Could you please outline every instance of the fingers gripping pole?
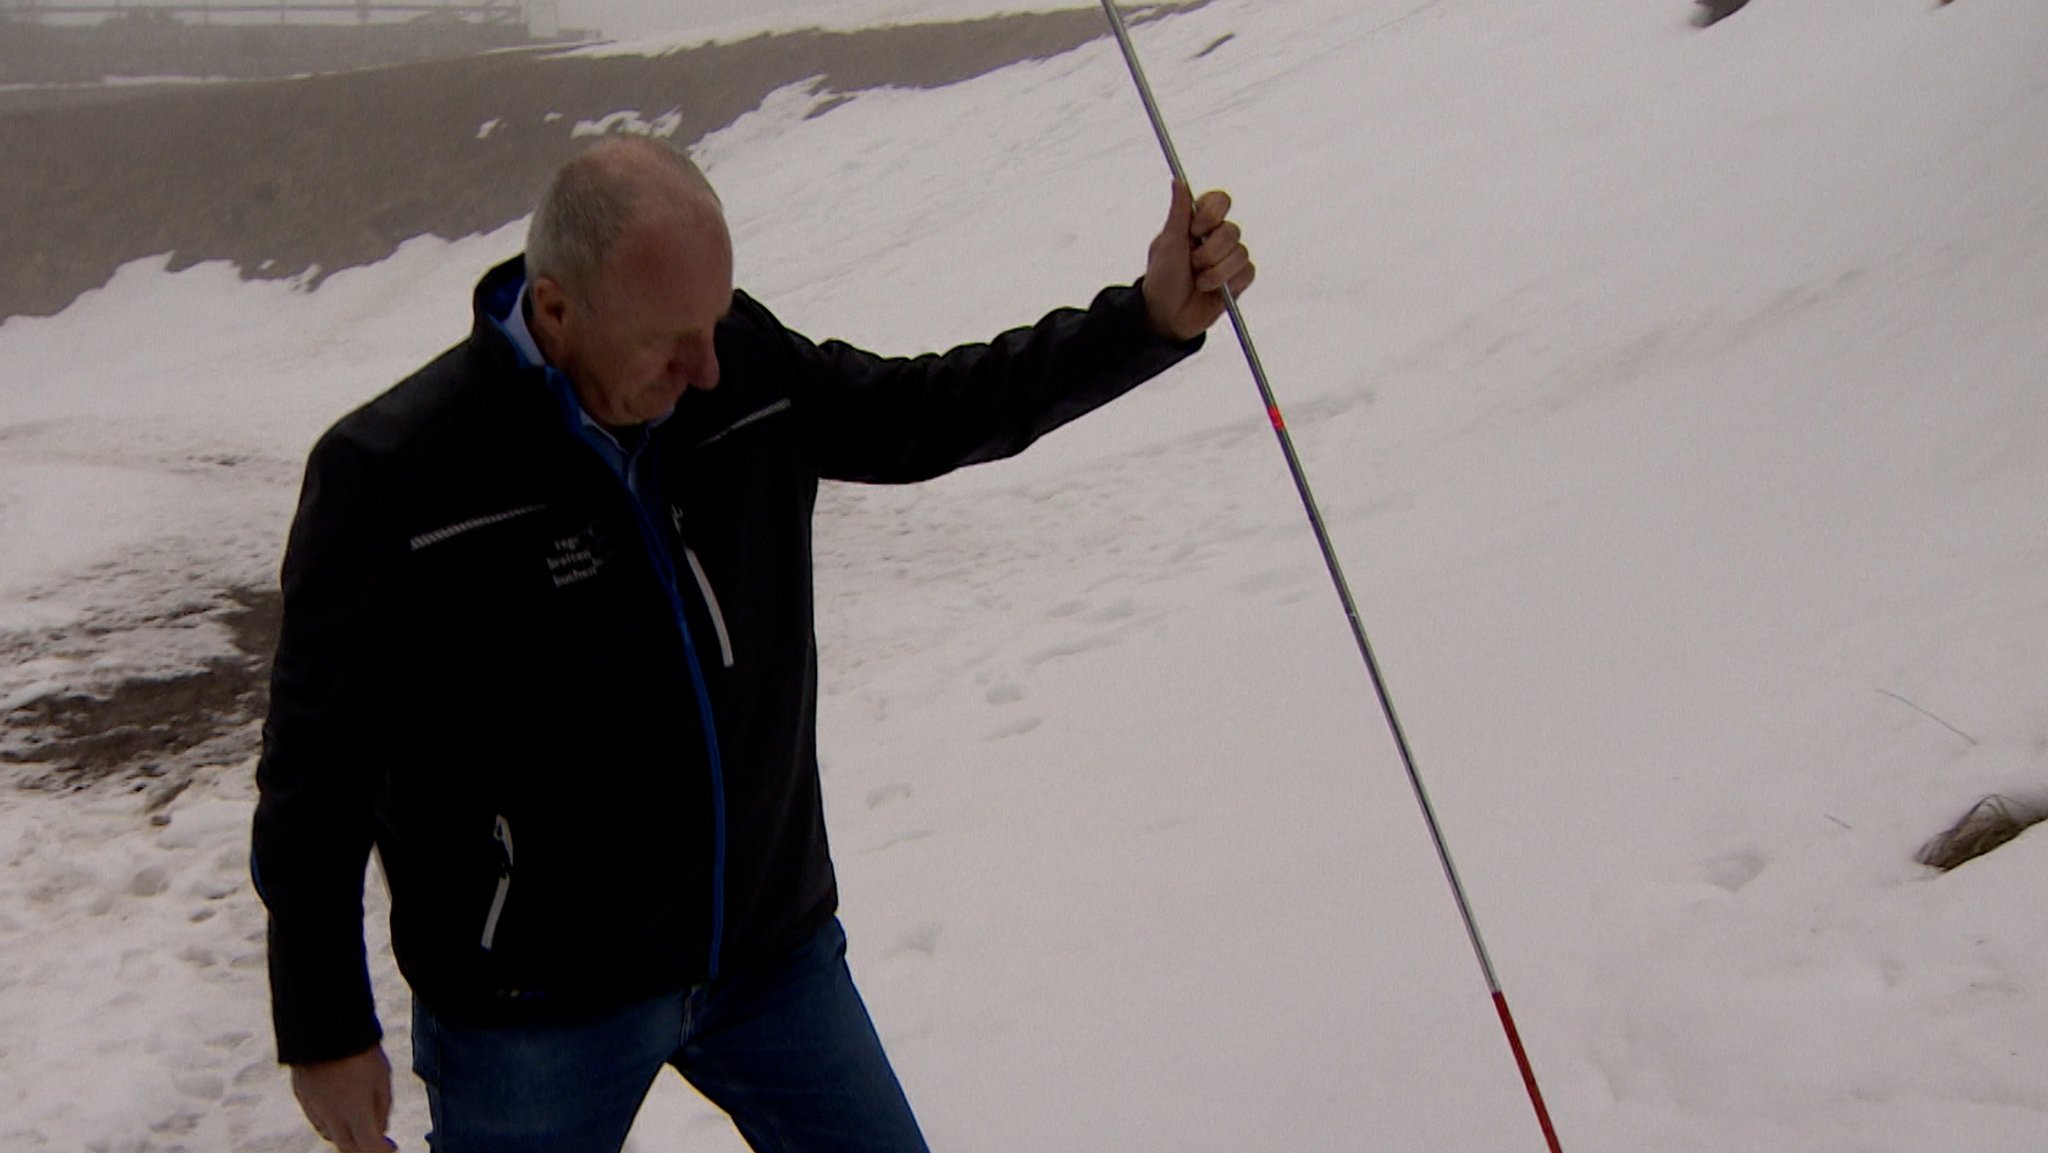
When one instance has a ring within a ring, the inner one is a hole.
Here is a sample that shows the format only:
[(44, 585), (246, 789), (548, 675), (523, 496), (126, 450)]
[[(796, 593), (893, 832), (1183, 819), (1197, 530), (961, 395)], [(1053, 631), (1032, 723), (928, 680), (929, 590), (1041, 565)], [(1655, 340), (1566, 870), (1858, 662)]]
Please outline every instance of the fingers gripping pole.
[[(1536, 1079), (1427, 792), (1325, 524), (1297, 454), (1283, 416), (1234, 294), (1227, 286), (1222, 289), (1227, 312), (1279, 442), (1280, 447), (1338, 595), (1444, 872), (1550, 1152), (1563, 1153)], [(1194, 192), (1138, 56), (1125, 21), (1115, 0), (1100, 0), (1174, 179)]]

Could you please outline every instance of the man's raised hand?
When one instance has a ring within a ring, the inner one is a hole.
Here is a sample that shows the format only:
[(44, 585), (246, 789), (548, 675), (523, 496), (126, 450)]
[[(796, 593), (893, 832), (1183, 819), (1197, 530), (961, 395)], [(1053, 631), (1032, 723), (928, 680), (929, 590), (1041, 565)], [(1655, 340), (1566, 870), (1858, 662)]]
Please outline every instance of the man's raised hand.
[(1156, 333), (1173, 340), (1188, 340), (1210, 328), (1225, 312), (1224, 287), (1237, 296), (1251, 286), (1256, 274), (1238, 226), (1227, 218), (1232, 203), (1227, 193), (1209, 190), (1197, 200), (1185, 185), (1175, 181), (1166, 225), (1150, 245), (1144, 291), (1148, 315)]

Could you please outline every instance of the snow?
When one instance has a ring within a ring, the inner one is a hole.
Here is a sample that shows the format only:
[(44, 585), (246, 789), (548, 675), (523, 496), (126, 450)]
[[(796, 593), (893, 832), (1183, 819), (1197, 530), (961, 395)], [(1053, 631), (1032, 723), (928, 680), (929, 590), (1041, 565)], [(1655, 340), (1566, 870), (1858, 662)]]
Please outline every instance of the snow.
[(679, 110), (672, 109), (650, 120), (643, 119), (636, 108), (611, 113), (594, 120), (579, 120), (570, 133), (572, 138), (599, 137), (615, 133), (624, 133), (665, 139), (673, 136), (679, 128), (681, 119)]
[[(1232, 189), (1262, 274), (1245, 305), (1561, 1133), (1570, 1151), (2033, 1152), (2048, 1129), (2048, 931), (2038, 914), (2048, 838), (2038, 830), (1946, 876), (1912, 863), (1913, 849), (1989, 792), (2040, 790), (2048, 763), (2048, 391), (2048, 10), (2030, 0), (1766, 0), (1701, 33), (1680, 0), (1223, 0), (1136, 32), (1195, 179)], [(1543, 1148), (1479, 973), (1242, 361), (1222, 329), (1205, 355), (1017, 459), (907, 490), (828, 489), (818, 525), (825, 782), (856, 971), (936, 1149)], [(290, 285), (145, 260), (55, 318), (0, 323), (0, 633), (137, 620), (273, 571), (304, 453), (323, 426), (459, 336), (472, 278), (521, 244), (518, 227), (457, 243), (415, 240), (383, 265)], [(731, 210), (743, 283), (801, 329), (904, 353), (982, 336), (1135, 274), (1166, 205), (1162, 164), (1112, 44), (933, 91), (869, 91), (815, 119), (810, 88), (790, 88), (698, 150)], [(250, 765), (234, 764), (149, 813), (144, 793), (0, 794), (0, 1150), (312, 1149), (269, 1050), (259, 909), (245, 882)], [(108, 675), (187, 668), (226, 649), (217, 631), (116, 628), (90, 646), (0, 669), (0, 702)], [(648, 1101), (632, 1150), (738, 1150), (727, 1123), (671, 1078)], [(405, 992), (371, 926), (391, 1053), (405, 1064)], [(424, 1100), (402, 1074), (394, 1137), (422, 1149)], [(876, 20), (951, 7), (870, 2)]]

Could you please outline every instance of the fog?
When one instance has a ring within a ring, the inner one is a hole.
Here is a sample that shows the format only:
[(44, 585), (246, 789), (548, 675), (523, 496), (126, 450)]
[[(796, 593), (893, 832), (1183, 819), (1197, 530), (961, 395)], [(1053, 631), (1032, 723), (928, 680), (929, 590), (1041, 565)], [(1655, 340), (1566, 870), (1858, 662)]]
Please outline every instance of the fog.
[[(1092, 0), (833, 0), (556, 0), (561, 28), (594, 30), (609, 38), (631, 38), (697, 28), (737, 20), (758, 21), (761, 17), (798, 15), (826, 21), (836, 15), (843, 19), (829, 22), (844, 27), (846, 15), (854, 15), (853, 24), (937, 21), (976, 17), (998, 12), (1094, 7)], [(763, 23), (798, 23), (786, 18)]]
[(690, 28), (760, 14), (832, 6), (832, 0), (559, 0), (559, 15), (562, 27), (593, 29), (613, 38), (633, 37)]
[[(108, 0), (0, 0), (0, 89), (99, 82), (108, 77), (201, 77), (249, 79), (352, 70), (468, 55), (540, 41), (587, 36), (626, 41), (758, 32), (777, 27), (862, 27), (880, 24), (953, 21), (1012, 11), (1087, 6), (1084, 0), (367, 0), (363, 6), (327, 0), (127, 0), (115, 11)], [(291, 26), (287, 35), (243, 34), (265, 26)]]
[[(558, 27), (596, 32), (609, 39), (635, 38), (697, 28), (738, 20), (813, 10), (821, 14), (847, 7), (846, 0), (398, 0), (430, 7), (494, 2), (512, 8), (526, 2), (542, 8), (553, 3)], [(32, 10), (40, 23), (75, 26), (104, 20), (107, 0), (0, 0), (0, 13)], [(197, 11), (206, 7), (204, 0), (129, 0), (126, 7), (131, 11), (167, 7), (194, 9), (177, 15), (180, 22), (214, 24), (272, 23), (277, 20), (276, 10)], [(255, 0), (260, 3), (304, 7), (293, 16), (293, 23), (355, 23), (358, 17), (351, 11), (322, 9), (315, 0)], [(996, 8), (1085, 7), (1085, 0), (1019, 0)], [(915, 20), (921, 15), (916, 0), (890, 5), (890, 16)], [(943, 2), (932, 4), (932, 19), (943, 19), (950, 15)], [(382, 13), (372, 19), (403, 19), (402, 15)], [(548, 25), (544, 18), (534, 20), (535, 27)]]

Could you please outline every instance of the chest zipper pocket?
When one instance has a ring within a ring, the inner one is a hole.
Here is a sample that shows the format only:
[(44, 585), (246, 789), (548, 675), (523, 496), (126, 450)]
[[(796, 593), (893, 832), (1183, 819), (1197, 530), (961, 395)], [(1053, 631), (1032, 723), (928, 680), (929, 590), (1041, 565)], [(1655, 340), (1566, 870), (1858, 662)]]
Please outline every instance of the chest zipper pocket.
[(729, 632), (719, 603), (700, 560), (694, 550), (685, 545), (684, 550), (687, 564), (693, 575), (710, 614), (720, 648), (722, 667), (729, 669), (734, 667), (734, 652)]
[(732, 669), (735, 663), (733, 646), (721, 607), (698, 555), (682, 538), (683, 514), (681, 507), (672, 505), (670, 509), (672, 523), (675, 530), (677, 543), (681, 544), (686, 562), (697, 585), (711, 618), (720, 649), (722, 667)]
[(493, 839), (499, 847), (499, 877), (492, 902), (482, 931), (481, 946), (484, 951), (492, 950), (503, 909), (508, 896), (512, 878), (514, 859), (513, 842), (508, 820), (501, 815), (495, 818)]

